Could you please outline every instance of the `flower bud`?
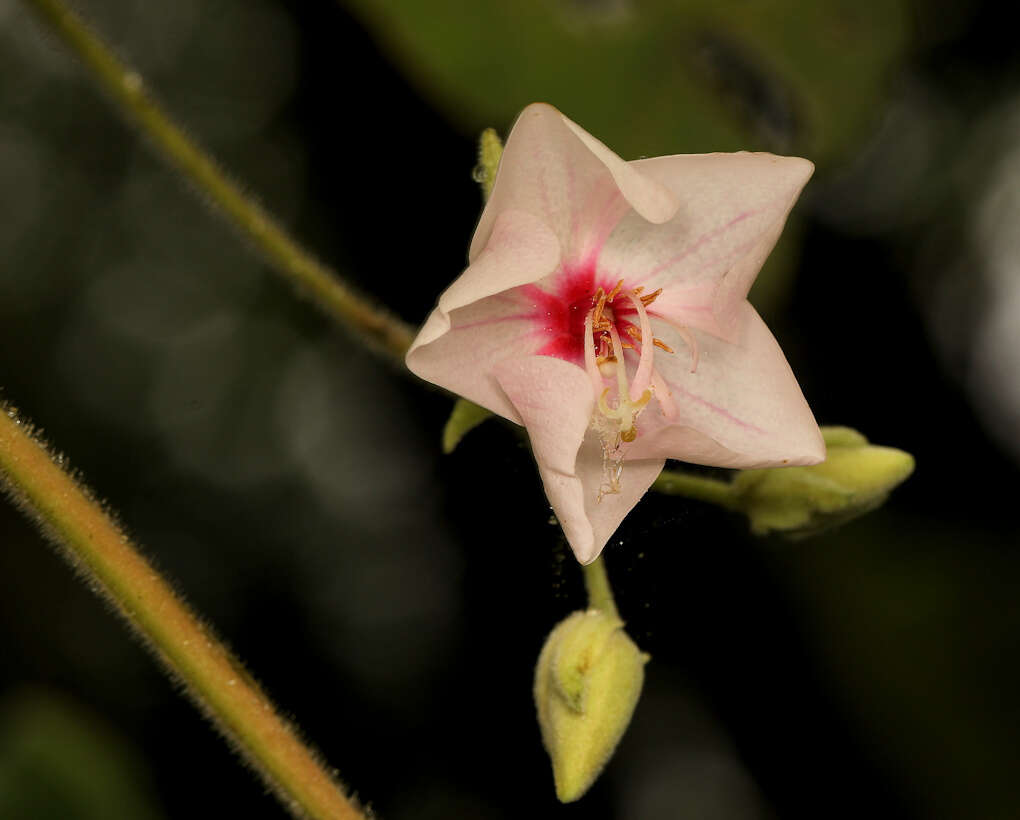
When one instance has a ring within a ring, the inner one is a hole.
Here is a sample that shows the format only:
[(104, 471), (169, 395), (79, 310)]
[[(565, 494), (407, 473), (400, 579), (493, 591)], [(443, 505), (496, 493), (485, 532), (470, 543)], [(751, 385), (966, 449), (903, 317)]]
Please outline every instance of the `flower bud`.
[(841, 524), (880, 506), (892, 490), (912, 473), (915, 461), (911, 455), (898, 449), (871, 445), (859, 432), (847, 427), (822, 427), (827, 450), (825, 462), (810, 466), (748, 470), (737, 473), (732, 486), (733, 506), (749, 516), (752, 531), (759, 535), (778, 530), (791, 537), (805, 537)]
[(478, 150), (478, 163), (475, 168), (473, 174), (474, 179), (481, 185), (484, 199), (488, 199), (494, 185), (496, 174), (503, 151), (503, 143), (495, 130), (487, 127), (480, 136)]
[(592, 609), (573, 613), (555, 627), (546, 640), (536, 667), (534, 694), (543, 741), (552, 762), (557, 797), (562, 802), (576, 801), (587, 791), (611, 756), (630, 720), (642, 688), (644, 665), (650, 657), (640, 651), (623, 629), (623, 622), (614, 614)]

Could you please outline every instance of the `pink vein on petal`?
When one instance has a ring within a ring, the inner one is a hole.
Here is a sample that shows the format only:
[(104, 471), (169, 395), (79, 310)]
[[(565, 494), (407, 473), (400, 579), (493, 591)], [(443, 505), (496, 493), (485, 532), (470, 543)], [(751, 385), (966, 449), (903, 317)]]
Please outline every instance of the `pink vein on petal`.
[(640, 278), (634, 281), (638, 284), (644, 282), (692, 254), (705, 244), (726, 232), (742, 221), (760, 212), (761, 211), (746, 211), (737, 216), (728, 223), (715, 229), (703, 235), (693, 244), (675, 256), (657, 266)]
[[(690, 247), (686, 249), (676, 256), (659, 265), (639, 279), (635, 280), (636, 284), (640, 284), (665, 269), (671, 266), (697, 250), (702, 245), (724, 233), (745, 219), (768, 211), (780, 203), (787, 201), (791, 198), (788, 192), (772, 199), (762, 207), (743, 212), (735, 217), (729, 222), (702, 236)], [(756, 241), (758, 237), (742, 246), (747, 247)], [(796, 195), (797, 187), (794, 191), (794, 199)]]
[[(739, 256), (755, 245), (760, 240), (760, 236), (755, 236), (734, 247), (728, 252), (720, 256), (708, 260), (698, 268), (697, 273), (701, 274), (705, 269)], [(649, 277), (655, 274), (649, 274)]]
[(663, 380), (671, 390), (681, 393), (686, 397), (706, 407), (741, 427), (748, 429), (763, 435), (768, 435), (768, 431), (737, 417), (728, 411), (697, 395), (670, 380), (663, 377)]

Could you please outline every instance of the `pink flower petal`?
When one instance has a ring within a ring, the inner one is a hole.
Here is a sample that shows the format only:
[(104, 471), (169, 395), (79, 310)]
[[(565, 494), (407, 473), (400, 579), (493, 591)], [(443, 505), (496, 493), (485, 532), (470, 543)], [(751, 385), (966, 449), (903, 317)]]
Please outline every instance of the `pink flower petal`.
[(522, 423), (520, 416), (495, 379), (494, 367), (504, 359), (533, 355), (546, 339), (535, 334), (534, 323), (528, 318), (519, 318), (525, 306), (513, 292), (488, 298), (456, 310), (446, 319), (437, 309), (429, 318), (420, 335), (435, 336), (433, 341), (414, 346), (407, 354), (406, 361), (409, 370), (425, 380), (438, 385), (518, 424)]
[(472, 240), (469, 256), (472, 261), (488, 243), (497, 215), (508, 209), (522, 210), (535, 215), (559, 237), (565, 257), (578, 260), (597, 252), (621, 216), (631, 208), (651, 222), (664, 222), (676, 212), (677, 200), (667, 187), (642, 173), (637, 167), (625, 162), (550, 105), (533, 103), (521, 113), (507, 140), (495, 185)]
[(675, 354), (656, 353), (655, 366), (671, 392), (677, 413), (668, 423), (660, 412), (646, 411), (639, 419), (639, 436), (628, 452), (628, 458), (674, 458), (694, 463), (733, 468), (750, 468), (817, 463), (825, 459), (825, 450), (819, 429), (783, 354), (770, 331), (746, 300), (738, 311), (733, 343), (694, 330), (701, 351), (697, 372), (690, 373), (690, 361), (678, 332), (661, 322), (652, 322), (656, 335), (676, 350)]
[(487, 247), (452, 285), (440, 296), (437, 308), (431, 314), (406, 355), (407, 367), (420, 377), (465, 397), (519, 424), (519, 416), (493, 379), (491, 368), (495, 362), (512, 355), (531, 355), (547, 340), (533, 337), (534, 324), (524, 318), (531, 308), (513, 288), (547, 276), (559, 263), (559, 244), (555, 236), (532, 215), (519, 211), (505, 211), (496, 221)]
[(535, 282), (552, 273), (561, 261), (561, 249), (558, 239), (547, 226), (534, 216), (524, 211), (511, 209), (500, 213), (494, 222), (487, 245), (474, 257), (471, 264), (438, 299), (438, 310), (448, 313), (455, 309), (492, 295), (523, 285)]
[(586, 557), (575, 551), (579, 561), (585, 564), (590, 563), (596, 559), (624, 519), (648, 490), (661, 472), (665, 464), (664, 458), (636, 459), (628, 458), (624, 463), (618, 493), (604, 494), (599, 501), (598, 490), (602, 480), (602, 447), (595, 432), (589, 432), (579, 451), (575, 470), (584, 490), (583, 499), (586, 516), (592, 528), (594, 549)]
[(628, 287), (643, 285), (648, 293), (662, 286), (665, 290), (649, 309), (680, 323), (721, 335), (731, 333), (738, 321), (739, 306), (781, 232), (789, 212), (814, 168), (808, 160), (758, 153), (663, 156), (631, 162), (631, 166), (669, 187), (681, 202), (671, 221), (653, 226), (633, 213), (624, 217), (608, 239), (599, 265), (626, 278)]
[(598, 498), (603, 476), (601, 445), (589, 428), (594, 401), (589, 379), (583, 369), (559, 359), (541, 356), (506, 359), (496, 367), (496, 378), (516, 408), (527, 429), (547, 497), (578, 560), (584, 564), (595, 560), (609, 538), (661, 471), (664, 462), (662, 458), (625, 463), (619, 493)]

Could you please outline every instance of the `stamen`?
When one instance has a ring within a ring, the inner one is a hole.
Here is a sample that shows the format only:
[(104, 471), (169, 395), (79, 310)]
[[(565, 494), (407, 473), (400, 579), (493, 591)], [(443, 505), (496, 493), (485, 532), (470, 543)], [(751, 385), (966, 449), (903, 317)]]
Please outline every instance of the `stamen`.
[[(634, 379), (630, 389), (629, 397), (635, 401), (650, 385), (653, 358), (651, 346), (642, 344), (638, 366)], [(628, 291), (627, 296), (635, 307), (639, 318), (641, 338), (653, 338), (650, 321), (642, 299)]]
[[(662, 288), (660, 288), (649, 294), (640, 297), (640, 299), (646, 307), (656, 300), (656, 299), (662, 292)], [(635, 295), (639, 293), (642, 288), (634, 290)]]
[(674, 329), (678, 332), (688, 346), (690, 351), (691, 361), (691, 366), (690, 373), (696, 373), (700, 355), (700, 349), (695, 336), (687, 327), (674, 325)]
[[(618, 391), (618, 407), (622, 408), (629, 398), (630, 394), (628, 387), (625, 362), (623, 361), (622, 350), (622, 344), (614, 323), (610, 325), (609, 332), (612, 342), (614, 351), (620, 351), (616, 371)], [(631, 425), (627, 424), (624, 429), (628, 429)]]
[(676, 417), (677, 409), (670, 390), (665, 381), (657, 370), (653, 368), (651, 384), (651, 388), (663, 414), (667, 420), (672, 420)]
[[(592, 297), (593, 309), (585, 316), (584, 333), (585, 368), (592, 383), (597, 409), (593, 415), (592, 424), (600, 439), (603, 453), (603, 481), (599, 490), (597, 502), (605, 495), (618, 492), (623, 466), (623, 444), (634, 442), (638, 435), (636, 420), (655, 394), (666, 415), (676, 414), (668, 387), (652, 366), (654, 347), (673, 352), (668, 346), (653, 337), (650, 319), (645, 307), (661, 293), (661, 289), (648, 296), (641, 296), (643, 288), (624, 291), (624, 280), (620, 279), (608, 293), (600, 287)], [(624, 342), (612, 308), (607, 308), (619, 294), (629, 299), (638, 315), (637, 324), (626, 322), (624, 328), (628, 341)], [(633, 382), (628, 384), (627, 363), (623, 355), (627, 349), (638, 351), (638, 363)], [(614, 406), (610, 406), (610, 387), (606, 387), (605, 380), (612, 378), (615, 371), (616, 383)]]
[(593, 315), (594, 311), (590, 311), (585, 318), (584, 335), (584, 352), (585, 368), (591, 381), (594, 393), (597, 397), (603, 389), (603, 380), (598, 368), (597, 358), (595, 348), (595, 340), (593, 326)]
[(654, 346), (659, 348), (663, 350), (668, 353), (674, 353), (674, 350), (659, 339), (657, 338), (653, 338), (653, 342)]
[(691, 373), (695, 373), (699, 362), (700, 354), (699, 346), (696, 338), (689, 328), (671, 321), (662, 317), (657, 317), (662, 321), (671, 326), (681, 337), (690, 350), (691, 362)]
[(595, 300), (596, 302), (594, 310), (593, 325), (596, 329), (605, 329), (600, 327), (603, 321), (602, 314), (606, 301), (606, 296), (601, 286), (596, 293)]

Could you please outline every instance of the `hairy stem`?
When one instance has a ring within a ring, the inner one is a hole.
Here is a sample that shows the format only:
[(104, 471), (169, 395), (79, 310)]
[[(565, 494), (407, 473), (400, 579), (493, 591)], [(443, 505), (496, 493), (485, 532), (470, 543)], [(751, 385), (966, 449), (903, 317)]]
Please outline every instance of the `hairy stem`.
[(27, 424), (20, 421), (13, 410), (0, 408), (0, 486), (33, 519), (94, 588), (104, 595), (173, 676), (185, 684), (187, 692), (294, 815), (324, 820), (362, 820), (365, 816), (344, 793), (314, 752), (300, 741), (296, 728), (282, 718), (270, 700), (207, 626), (202, 623), (139, 552), (90, 492), (58, 465)]
[(652, 485), (651, 489), (665, 494), (682, 496), (719, 505), (729, 509), (733, 508), (734, 502), (731, 484), (725, 481), (678, 471), (664, 470)]
[(609, 582), (604, 560), (601, 556), (591, 563), (582, 566), (585, 584), (589, 600), (589, 608), (600, 610), (608, 615), (619, 616)]
[(97, 83), (106, 91), (125, 117), (150, 139), (159, 156), (182, 173), (261, 253), (271, 266), (332, 317), (350, 328), (359, 339), (365, 339), (395, 358), (401, 359), (413, 339), (413, 332), (407, 325), (357, 292), (299, 245), (273, 217), (250, 198), (167, 114), (150, 96), (140, 74), (121, 62), (105, 44), (60, 0), (25, 0), (55, 34), (76, 53)]

